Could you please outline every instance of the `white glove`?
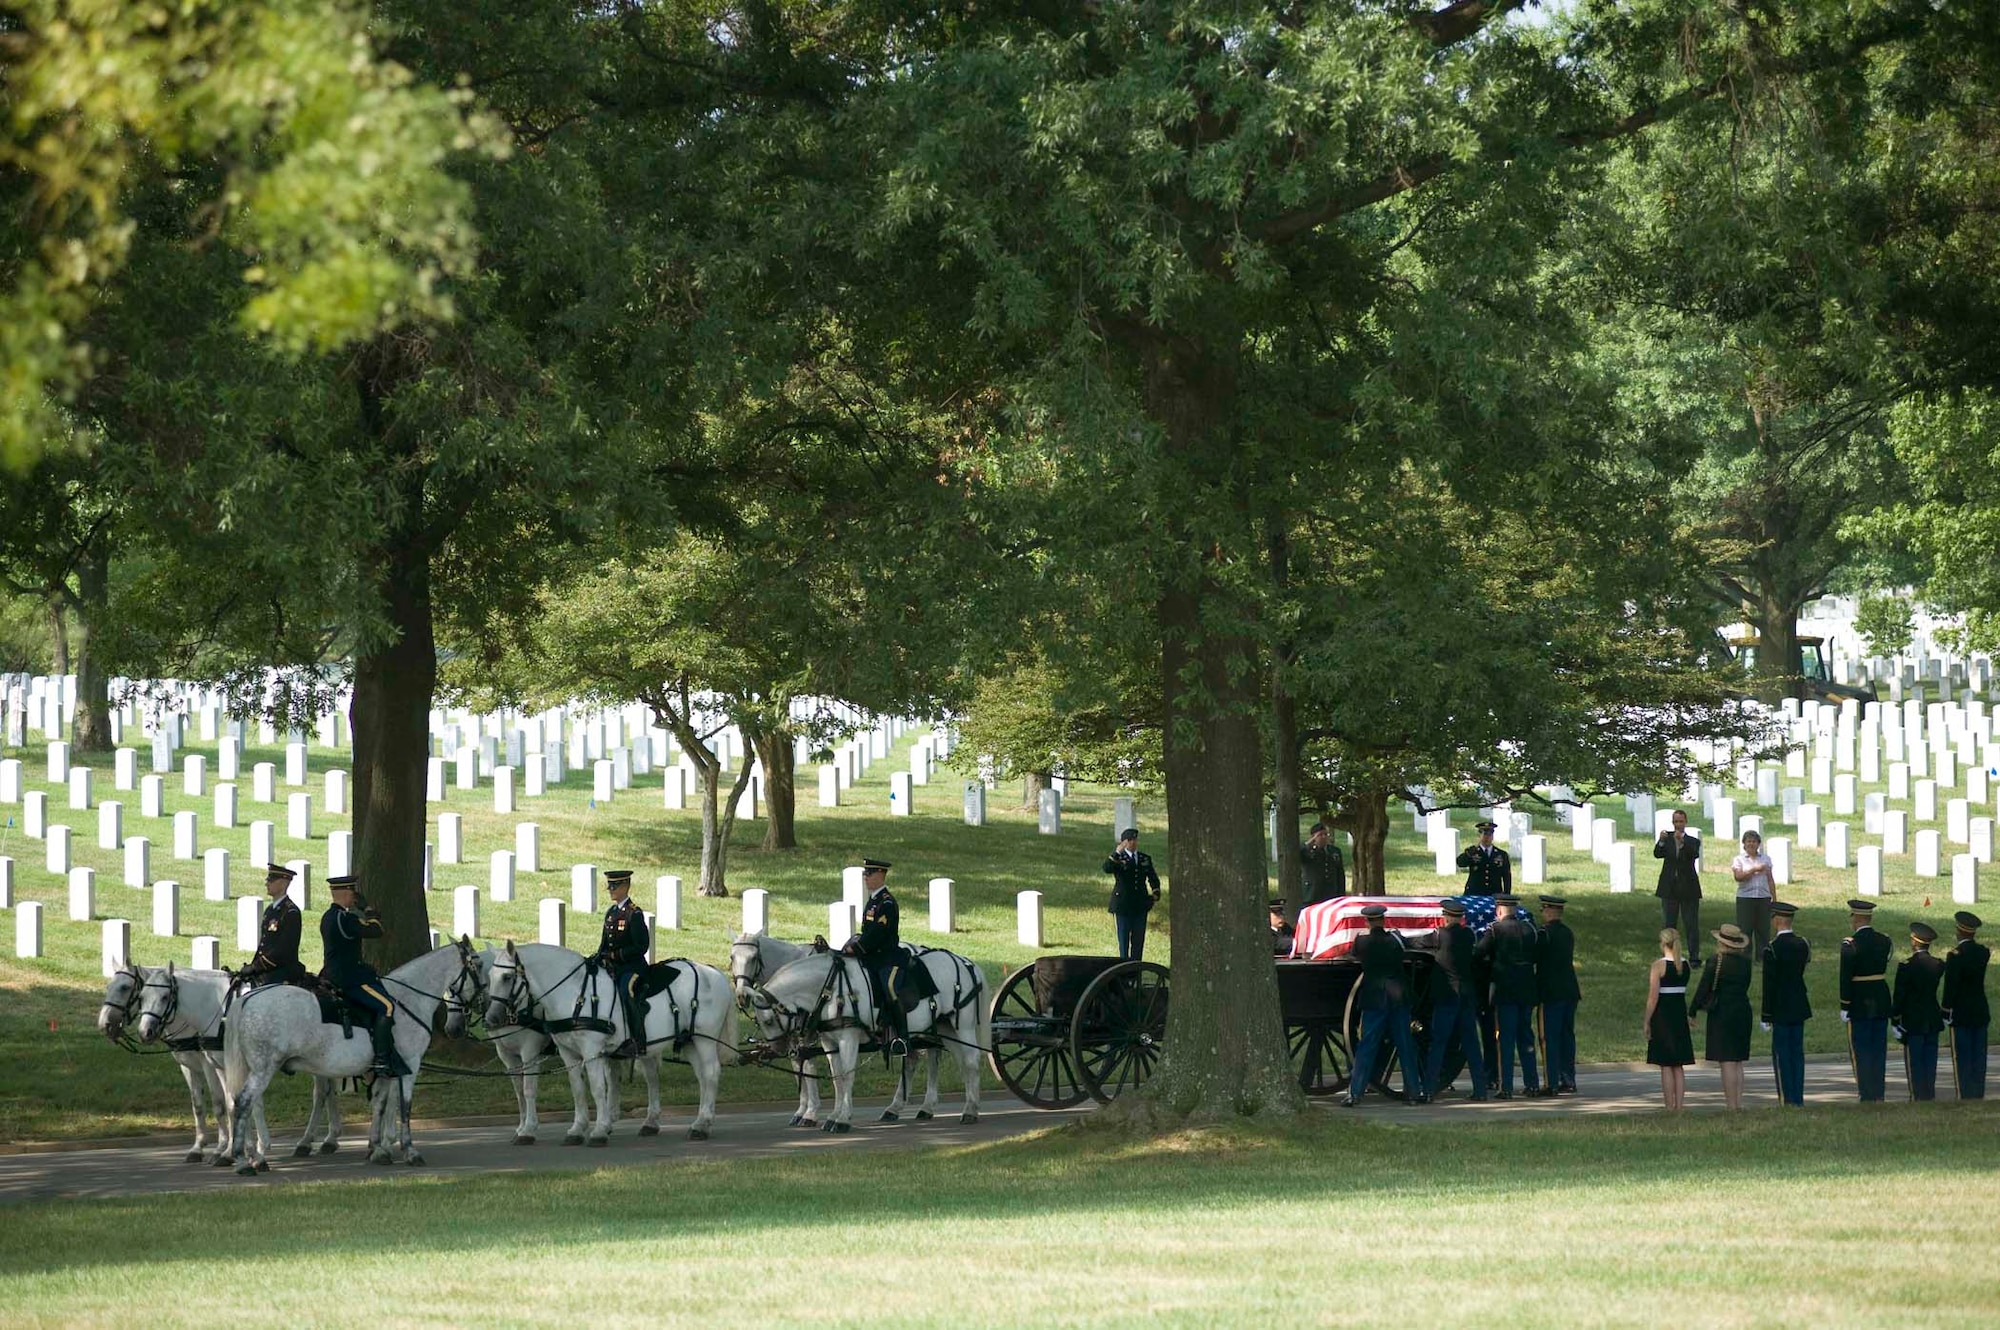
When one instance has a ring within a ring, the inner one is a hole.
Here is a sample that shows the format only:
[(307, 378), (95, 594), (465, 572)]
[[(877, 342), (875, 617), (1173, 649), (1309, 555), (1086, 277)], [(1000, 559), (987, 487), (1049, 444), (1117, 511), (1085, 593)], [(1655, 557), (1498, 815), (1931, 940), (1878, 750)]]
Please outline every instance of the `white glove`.
[(1760, 1027), (1763, 1032), (1768, 1033), (1772, 1031), (1772, 1025), (1768, 1022), (1760, 1021)]
[(1851, 1014), (1847, 1011), (1842, 1011), (1840, 1014), (1840, 1019), (1842, 1023), (1849, 1023), (1851, 1020)]

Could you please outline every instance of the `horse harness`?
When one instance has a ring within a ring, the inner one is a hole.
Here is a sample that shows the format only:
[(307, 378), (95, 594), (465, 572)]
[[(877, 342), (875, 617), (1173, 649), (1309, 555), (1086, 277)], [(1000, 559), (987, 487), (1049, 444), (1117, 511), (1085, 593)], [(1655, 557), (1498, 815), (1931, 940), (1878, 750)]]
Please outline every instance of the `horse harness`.
[[(165, 991), (168, 995), (167, 1002), (157, 1016), (162, 1032), (177, 1019), (180, 995), (178, 978), (168, 978), (157, 982), (146, 980), (135, 964), (120, 973), (128, 974), (135, 980), (129, 995), (120, 1010), (124, 1018), (120, 1028), (120, 1044), (129, 1051), (138, 1052), (137, 1045), (127, 1032), (135, 1021), (142, 993), (149, 990)], [(217, 1034), (209, 1035), (198, 1034), (180, 1038), (166, 1038), (161, 1041), (167, 1050), (174, 1053), (197, 1052), (218, 1052), (222, 1050), (224, 1022), (219, 1021)]]
[[(551, 987), (558, 987), (581, 970), (584, 975), (569, 1016), (549, 1018), (539, 1012), (541, 1001), (531, 991), (525, 967), (517, 958), (515, 970), (519, 987), (516, 996), (502, 1002), (513, 1024), (528, 1030), (550, 1036), (581, 1031), (610, 1036), (616, 1031), (612, 1021), (602, 1013), (604, 1003), (598, 978), (607, 977), (597, 957), (585, 957)], [(693, 1028), (699, 1012), (699, 983), (695, 983), (695, 997), (685, 1022), (671, 991), (671, 972), (667, 983), (654, 993), (665, 992), (673, 1021), (672, 1032), (658, 1040), (645, 1039), (642, 1046), (649, 1048), (655, 1043), (670, 1042), (676, 1052), (694, 1038)], [(670, 972), (677, 962), (672, 960), (662, 963)]]
[[(859, 1018), (860, 1006), (844, 957), (837, 957), (812, 1004), (797, 1010), (787, 1008), (771, 997), (767, 990), (746, 975), (747, 986), (779, 1013), (780, 1032), (785, 1041), (807, 1044), (822, 1034), (850, 1028), (863, 1028)], [(952, 966), (953, 990), (951, 1005), (941, 1010), (936, 990), (924, 998), (919, 1005), (928, 1005), (931, 1019), (931, 1031), (934, 1035), (941, 1020), (952, 1019), (977, 1001), (984, 988), (983, 976), (966, 959), (944, 949), (906, 946), (914, 970), (926, 956), (936, 951), (949, 957)], [(832, 1003), (832, 1019), (820, 1019), (820, 1012)], [(885, 1002), (900, 1001), (893, 991), (882, 995)], [(965, 983), (970, 970), (970, 988)]]

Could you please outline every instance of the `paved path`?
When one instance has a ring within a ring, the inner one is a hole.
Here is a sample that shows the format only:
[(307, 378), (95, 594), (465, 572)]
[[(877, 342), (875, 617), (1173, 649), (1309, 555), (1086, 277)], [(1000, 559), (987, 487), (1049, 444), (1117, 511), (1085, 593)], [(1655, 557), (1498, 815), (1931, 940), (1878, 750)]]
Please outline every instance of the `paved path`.
[[(544, 1123), (544, 1142), (533, 1147), (513, 1146), (511, 1125), (441, 1126), (416, 1133), (430, 1175), (627, 1166), (669, 1159), (726, 1159), (760, 1157), (824, 1149), (895, 1149), (992, 1141), (1070, 1120), (1087, 1109), (1053, 1113), (1036, 1110), (1002, 1093), (990, 1094), (980, 1122), (966, 1127), (952, 1114), (930, 1122), (876, 1123), (883, 1100), (857, 1104), (854, 1132), (840, 1136), (788, 1127), (790, 1108), (751, 1108), (719, 1113), (709, 1142), (686, 1141), (686, 1114), (670, 1117), (658, 1138), (638, 1138), (635, 1120), (622, 1121), (608, 1148), (564, 1147), (558, 1143), (565, 1123)], [(107, 1197), (394, 1176), (413, 1170), (372, 1167), (361, 1161), (366, 1119), (349, 1118), (339, 1154), (299, 1159), (280, 1153), (270, 1174), (251, 1180), (225, 1169), (184, 1163), (185, 1136), (176, 1143), (0, 1155), (0, 1203), (51, 1197)], [(1580, 1069), (1578, 1096), (1476, 1104), (1457, 1096), (1420, 1108), (1370, 1094), (1355, 1117), (1417, 1124), (1659, 1112), (1658, 1071), (1642, 1065), (1602, 1065)], [(1853, 1081), (1845, 1058), (1815, 1057), (1807, 1061), (1808, 1103), (1852, 1103)], [(1694, 1110), (1722, 1108), (1719, 1074), (1708, 1065), (1690, 1068), (1688, 1104)], [(1765, 1059), (1746, 1068), (1746, 1107), (1768, 1107), (1776, 1102), (1770, 1063)], [(1891, 1054), (1891, 1101), (1902, 1098), (1901, 1065)], [(298, 1125), (288, 1123), (277, 1150), (287, 1150)], [(1950, 1097), (1949, 1074), (1941, 1067), (1939, 1097)], [(1333, 1098), (1314, 1102), (1332, 1111)]]

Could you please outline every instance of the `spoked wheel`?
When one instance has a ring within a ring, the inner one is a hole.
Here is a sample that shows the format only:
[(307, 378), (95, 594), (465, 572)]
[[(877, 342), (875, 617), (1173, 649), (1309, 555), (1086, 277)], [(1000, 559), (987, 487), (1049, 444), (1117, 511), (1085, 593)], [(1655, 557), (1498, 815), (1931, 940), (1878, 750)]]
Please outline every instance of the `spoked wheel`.
[(1038, 1009), (1034, 984), (1035, 965), (1031, 963), (1014, 971), (1003, 982), (992, 1006), (990, 1063), (997, 1077), (1020, 1099), (1040, 1109), (1060, 1109), (1074, 1106), (1090, 1096), (1081, 1079), (1069, 1040), (1069, 1023)]
[(1114, 966), (1093, 980), (1080, 999), (1072, 1023), (1071, 1037), (1083, 1086), (1092, 1097), (1106, 1103), (1149, 1079), (1163, 1052), (1169, 995), (1169, 970), (1155, 963), (1134, 961)]
[(1302, 1091), (1309, 1096), (1317, 1097), (1334, 1095), (1346, 1091), (1351, 1080), (1352, 1061), (1349, 1049), (1338, 1026), (1333, 1021), (1315, 1020), (1288, 1024), (1287, 1037), (1290, 1060)]

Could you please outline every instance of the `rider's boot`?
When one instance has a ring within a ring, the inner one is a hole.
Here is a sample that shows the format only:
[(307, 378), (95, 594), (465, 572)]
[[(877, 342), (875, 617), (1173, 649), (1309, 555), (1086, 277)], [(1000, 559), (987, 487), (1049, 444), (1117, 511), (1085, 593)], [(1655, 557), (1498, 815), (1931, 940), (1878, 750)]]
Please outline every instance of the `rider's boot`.
[(610, 1056), (616, 1057), (637, 1058), (644, 1055), (647, 1045), (645, 1033), (648, 1004), (645, 1000), (627, 992), (623, 996), (627, 1030), (626, 1038)]
[(375, 1058), (375, 1069), (379, 1074), (400, 1077), (411, 1073), (395, 1048), (393, 1038), (393, 1020), (386, 1016), (379, 1019), (373, 1031), (373, 1043)]

